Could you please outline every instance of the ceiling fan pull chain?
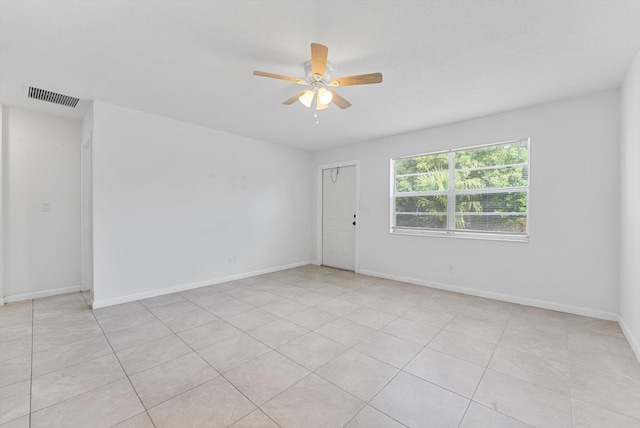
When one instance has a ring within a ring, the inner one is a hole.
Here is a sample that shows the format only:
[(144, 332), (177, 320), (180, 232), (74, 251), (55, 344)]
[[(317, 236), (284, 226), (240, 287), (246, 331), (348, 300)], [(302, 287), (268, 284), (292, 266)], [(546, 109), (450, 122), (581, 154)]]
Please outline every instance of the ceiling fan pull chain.
[(317, 110), (316, 110), (314, 114), (314, 118), (316, 119), (316, 125), (320, 124), (319, 123), (318, 115)]

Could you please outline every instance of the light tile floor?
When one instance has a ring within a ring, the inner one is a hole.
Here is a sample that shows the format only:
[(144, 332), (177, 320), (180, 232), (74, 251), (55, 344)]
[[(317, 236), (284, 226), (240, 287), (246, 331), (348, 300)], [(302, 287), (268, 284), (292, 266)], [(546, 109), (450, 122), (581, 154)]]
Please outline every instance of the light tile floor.
[(298, 268), (91, 311), (83, 294), (77, 293), (7, 305), (0, 309), (0, 427), (159, 427), (434, 427), (489, 428), (512, 427), (640, 427), (640, 366), (616, 323), (478, 298), (316, 266)]

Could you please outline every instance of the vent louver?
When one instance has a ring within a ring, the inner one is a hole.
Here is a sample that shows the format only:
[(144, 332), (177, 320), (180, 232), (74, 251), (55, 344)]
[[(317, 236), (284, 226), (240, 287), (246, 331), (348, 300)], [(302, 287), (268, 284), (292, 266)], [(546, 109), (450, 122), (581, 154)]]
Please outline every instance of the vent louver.
[(34, 99), (48, 102), (69, 107), (75, 108), (79, 101), (79, 98), (57, 93), (50, 91), (42, 89), (29, 86), (28, 89), (28, 97)]

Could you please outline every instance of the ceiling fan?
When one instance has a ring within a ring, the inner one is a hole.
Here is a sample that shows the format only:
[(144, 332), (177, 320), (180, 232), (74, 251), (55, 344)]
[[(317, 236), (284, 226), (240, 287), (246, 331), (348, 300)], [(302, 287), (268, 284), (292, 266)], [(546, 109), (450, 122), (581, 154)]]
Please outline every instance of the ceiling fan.
[(328, 53), (328, 47), (317, 43), (311, 43), (311, 60), (306, 61), (304, 65), (306, 79), (302, 79), (255, 70), (253, 75), (294, 82), (307, 87), (282, 103), (286, 105), (291, 105), (297, 100), (307, 107), (311, 107), (315, 98), (316, 111), (328, 108), (329, 104), (332, 102), (342, 109), (350, 107), (351, 103), (331, 89), (335, 87), (382, 83), (382, 73), (365, 74), (331, 79), (331, 73), (333, 69), (333, 64), (327, 61)]

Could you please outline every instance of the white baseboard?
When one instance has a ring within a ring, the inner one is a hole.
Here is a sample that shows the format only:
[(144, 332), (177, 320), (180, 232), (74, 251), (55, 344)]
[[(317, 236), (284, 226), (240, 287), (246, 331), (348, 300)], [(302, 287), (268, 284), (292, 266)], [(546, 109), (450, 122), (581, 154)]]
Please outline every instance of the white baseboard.
[(10, 296), (5, 296), (3, 300), (5, 303), (9, 303), (40, 298), (53, 296), (57, 295), (70, 293), (77, 292), (81, 291), (81, 286), (79, 285), (77, 286), (67, 287), (48, 290), (26, 293)]
[(388, 274), (366, 270), (360, 270), (359, 273), (372, 276), (404, 282), (449, 291), (486, 298), (529, 306), (552, 310), (568, 313), (613, 321), (618, 321), (618, 315), (614, 313), (552, 302), (509, 295), (453, 285), (444, 283), (434, 282)]
[(92, 308), (96, 309), (134, 301), (188, 290), (246, 278), (298, 267), (310, 264), (310, 261), (303, 261), (286, 265), (278, 266), (265, 269), (221, 277), (192, 283), (180, 284), (166, 288), (159, 289), (112, 298), (93, 301)]
[(636, 339), (632, 333), (628, 326), (620, 315), (618, 315), (618, 323), (620, 326), (623, 333), (631, 347), (637, 358), (640, 363), (640, 340)]

